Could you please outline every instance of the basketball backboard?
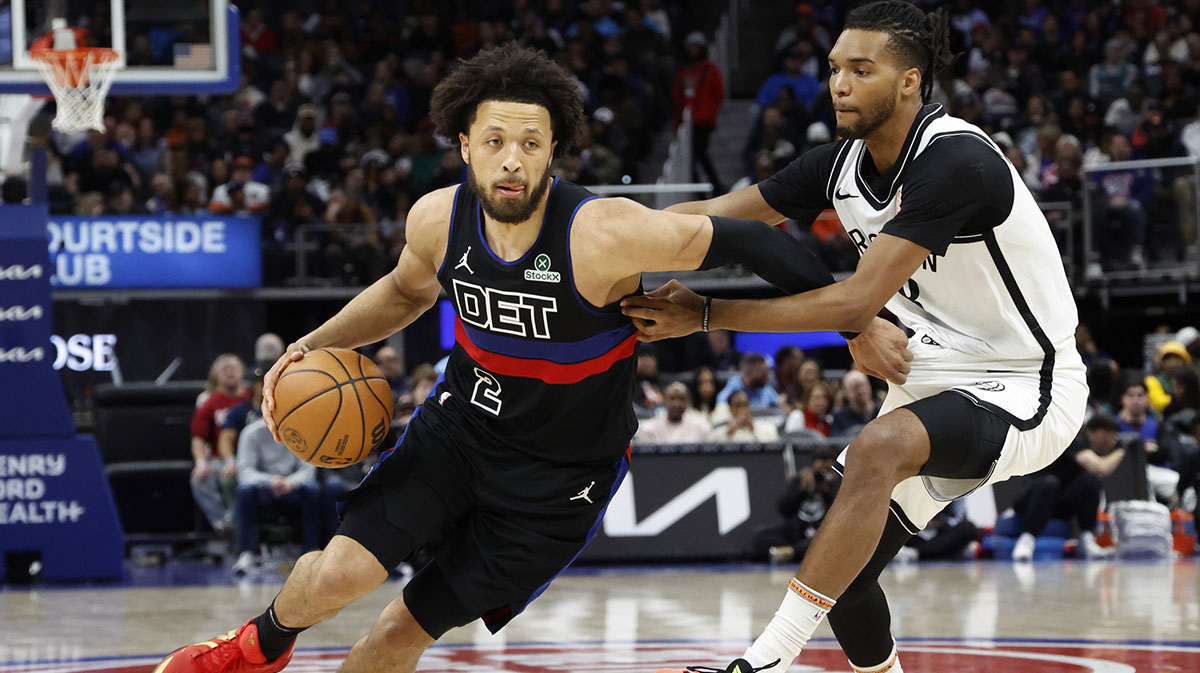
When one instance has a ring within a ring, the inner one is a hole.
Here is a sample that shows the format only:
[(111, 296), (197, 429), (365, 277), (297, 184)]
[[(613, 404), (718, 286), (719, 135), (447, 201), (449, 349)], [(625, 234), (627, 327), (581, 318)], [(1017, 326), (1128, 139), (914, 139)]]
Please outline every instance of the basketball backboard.
[(219, 94), (236, 90), (240, 76), (239, 43), (237, 9), (224, 0), (0, 0), (0, 93), (50, 94), (29, 54), (30, 44), (50, 32), (52, 19), (62, 18), (71, 26), (87, 29), (86, 46), (112, 48), (120, 55), (111, 95)]

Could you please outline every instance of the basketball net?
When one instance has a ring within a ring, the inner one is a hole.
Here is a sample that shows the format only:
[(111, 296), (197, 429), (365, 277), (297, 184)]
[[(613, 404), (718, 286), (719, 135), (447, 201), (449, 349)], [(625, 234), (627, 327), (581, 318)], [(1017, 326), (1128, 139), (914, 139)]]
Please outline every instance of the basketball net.
[(115, 77), (118, 54), (114, 49), (79, 46), (79, 30), (67, 27), (62, 19), (54, 19), (52, 33), (34, 42), (29, 55), (46, 81), (56, 101), (58, 111), (52, 124), (55, 129), (64, 132), (71, 132), (93, 129), (101, 132), (105, 130), (103, 119), (105, 100)]

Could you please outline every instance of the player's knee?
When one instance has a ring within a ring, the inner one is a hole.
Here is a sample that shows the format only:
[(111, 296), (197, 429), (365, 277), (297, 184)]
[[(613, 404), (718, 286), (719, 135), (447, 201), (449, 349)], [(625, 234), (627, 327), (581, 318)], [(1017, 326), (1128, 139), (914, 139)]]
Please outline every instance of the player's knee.
[(375, 656), (385, 660), (403, 660), (416, 658), (435, 641), (429, 636), (407, 610), (396, 611), (389, 607), (380, 616), (376, 624), (367, 638), (366, 645)]
[(372, 580), (372, 575), (358, 560), (328, 549), (321, 552), (311, 552), (320, 556), (313, 561), (316, 570), (315, 583), (317, 591), (321, 596), (341, 602), (347, 603), (371, 591), (379, 583)]
[(892, 449), (900, 440), (896, 433), (888, 424), (874, 422), (865, 426), (849, 447), (846, 460), (846, 480), (851, 481), (861, 479), (870, 481), (887, 480), (896, 472), (900, 462), (899, 458)]

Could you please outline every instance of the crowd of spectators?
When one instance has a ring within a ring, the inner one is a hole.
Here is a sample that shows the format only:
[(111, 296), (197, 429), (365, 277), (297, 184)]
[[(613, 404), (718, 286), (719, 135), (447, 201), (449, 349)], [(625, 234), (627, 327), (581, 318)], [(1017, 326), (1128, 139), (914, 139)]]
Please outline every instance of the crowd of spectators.
[(303, 2), (284, 5), (255, 0), (237, 2), (241, 10), (241, 81), (235, 93), (226, 96), (114, 97), (107, 101), (104, 133), (55, 134), (49, 174), (53, 209), (61, 214), (251, 214), (261, 219), (266, 283), (277, 283), (296, 274), (294, 244), (303, 229), (307, 274), (355, 284), (368, 283), (386, 270), (404, 245), (404, 223), (410, 206), (427, 191), (465, 180), (465, 168), (455, 143), (437, 136), (427, 113), (432, 89), (455, 63), (501, 41), (514, 40), (541, 49), (573, 74), (590, 122), (579, 146), (556, 162), (553, 173), (582, 184), (635, 182), (655, 135), (670, 122), (672, 78), (690, 18), (680, 0), (486, 1), (374, 3)]
[[(955, 0), (949, 7), (952, 49), (961, 56), (936, 80), (932, 101), (988, 132), (1041, 202), (1071, 203), (1072, 210), (1049, 210), (1062, 251), (1081, 260), (1083, 198), (1089, 199), (1094, 229), (1089, 273), (1197, 259), (1194, 167), (1103, 170), (1089, 175), (1086, 186), (1080, 169), (1111, 161), (1200, 156), (1200, 2), (1179, 0), (1091, 3), (1074, 0), (1026, 0), (1019, 2)], [(775, 46), (775, 72), (763, 82), (756, 98), (756, 117), (743, 148), (744, 177), (735, 187), (762, 181), (814, 145), (830, 141), (834, 125), (827, 80), (826, 56), (850, 6), (843, 3), (816, 0), (797, 3), (794, 23), (783, 29)], [(817, 223), (810, 229), (802, 223), (794, 229), (820, 246), (830, 266), (849, 271), (858, 260), (840, 228)], [(945, 3), (915, 2), (928, 11)]]
[[(693, 339), (684, 360), (678, 362), (661, 347), (640, 346), (638, 357), (638, 386), (635, 392), (635, 407), (642, 420), (634, 441), (638, 443), (768, 443), (783, 440), (832, 445), (847, 442), (867, 423), (874, 419), (880, 409), (884, 387), (855, 369), (827, 374), (821, 362), (794, 346), (784, 346), (769, 356), (761, 353), (730, 351), (731, 335), (724, 332), (710, 332)], [(732, 358), (731, 366), (714, 366), (719, 354)], [(660, 371), (660, 359), (672, 362), (670, 371)]]

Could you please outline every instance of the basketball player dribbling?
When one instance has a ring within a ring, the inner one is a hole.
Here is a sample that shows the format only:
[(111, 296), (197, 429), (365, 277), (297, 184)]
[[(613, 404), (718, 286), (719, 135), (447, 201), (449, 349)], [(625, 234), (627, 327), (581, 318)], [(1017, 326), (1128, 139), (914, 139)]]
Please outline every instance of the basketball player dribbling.
[(947, 21), (940, 10), (928, 16), (906, 1), (882, 0), (853, 10), (829, 56), (831, 92), (840, 140), (810, 151), (764, 183), (704, 202), (680, 204), (678, 211), (778, 221), (786, 217), (811, 219), (814, 212), (833, 207), (861, 255), (856, 272), (842, 282), (779, 300), (706, 300), (674, 281), (648, 295), (623, 301), (645, 340), (678, 336), (706, 328), (750, 331), (857, 330), (885, 306), (911, 329), (911, 371), (902, 386), (893, 381), (878, 418), (866, 426), (838, 459), (844, 482), (773, 619), (740, 659), (717, 671), (747, 673), (764, 668), (785, 671), (826, 616), (853, 669), (861, 672), (902, 671), (891, 632), (889, 608), (877, 577), (899, 548), (949, 502), (985, 484), (1040, 470), (1063, 452), (1082, 425), (1087, 394), (1083, 364), (1075, 349), (1076, 308), (1049, 225), (1011, 164), (983, 131), (929, 103), (935, 72), (950, 61)]
[[(443, 135), (459, 138), (469, 182), (435, 191), (416, 202), (407, 220), (407, 243), (394, 270), (359, 294), (333, 318), (289, 347), (264, 380), (264, 417), (279, 440), (272, 419), (274, 385), (283, 370), (310, 349), (329, 346), (353, 347), (376, 342), (407, 326), (446, 292), (456, 311), (456, 341), (443, 378), (410, 421), (404, 435), (345, 500), (339, 530), (324, 550), (303, 555), (268, 610), (225, 635), (174, 651), (155, 673), (186, 671), (269, 673), (287, 665), (299, 633), (377, 588), (397, 565), (435, 537), (444, 540), (434, 558), (383, 611), (372, 630), (353, 646), (340, 671), (411, 673), (423, 651), (449, 629), (480, 619), (495, 633), (534, 600), (586, 545), (629, 466), (628, 445), (637, 425), (632, 406), (637, 330), (617, 302), (641, 289), (641, 272), (715, 267), (737, 261), (786, 291), (797, 292), (830, 284), (833, 277), (809, 250), (787, 235), (761, 222), (654, 211), (626, 199), (602, 199), (548, 174), (551, 160), (568, 148), (585, 125), (579, 92), (569, 74), (537, 51), (504, 44), (461, 63), (433, 92), (431, 116)], [(901, 381), (907, 369), (907, 340), (899, 328), (878, 319), (855, 338), (862, 365)]]

